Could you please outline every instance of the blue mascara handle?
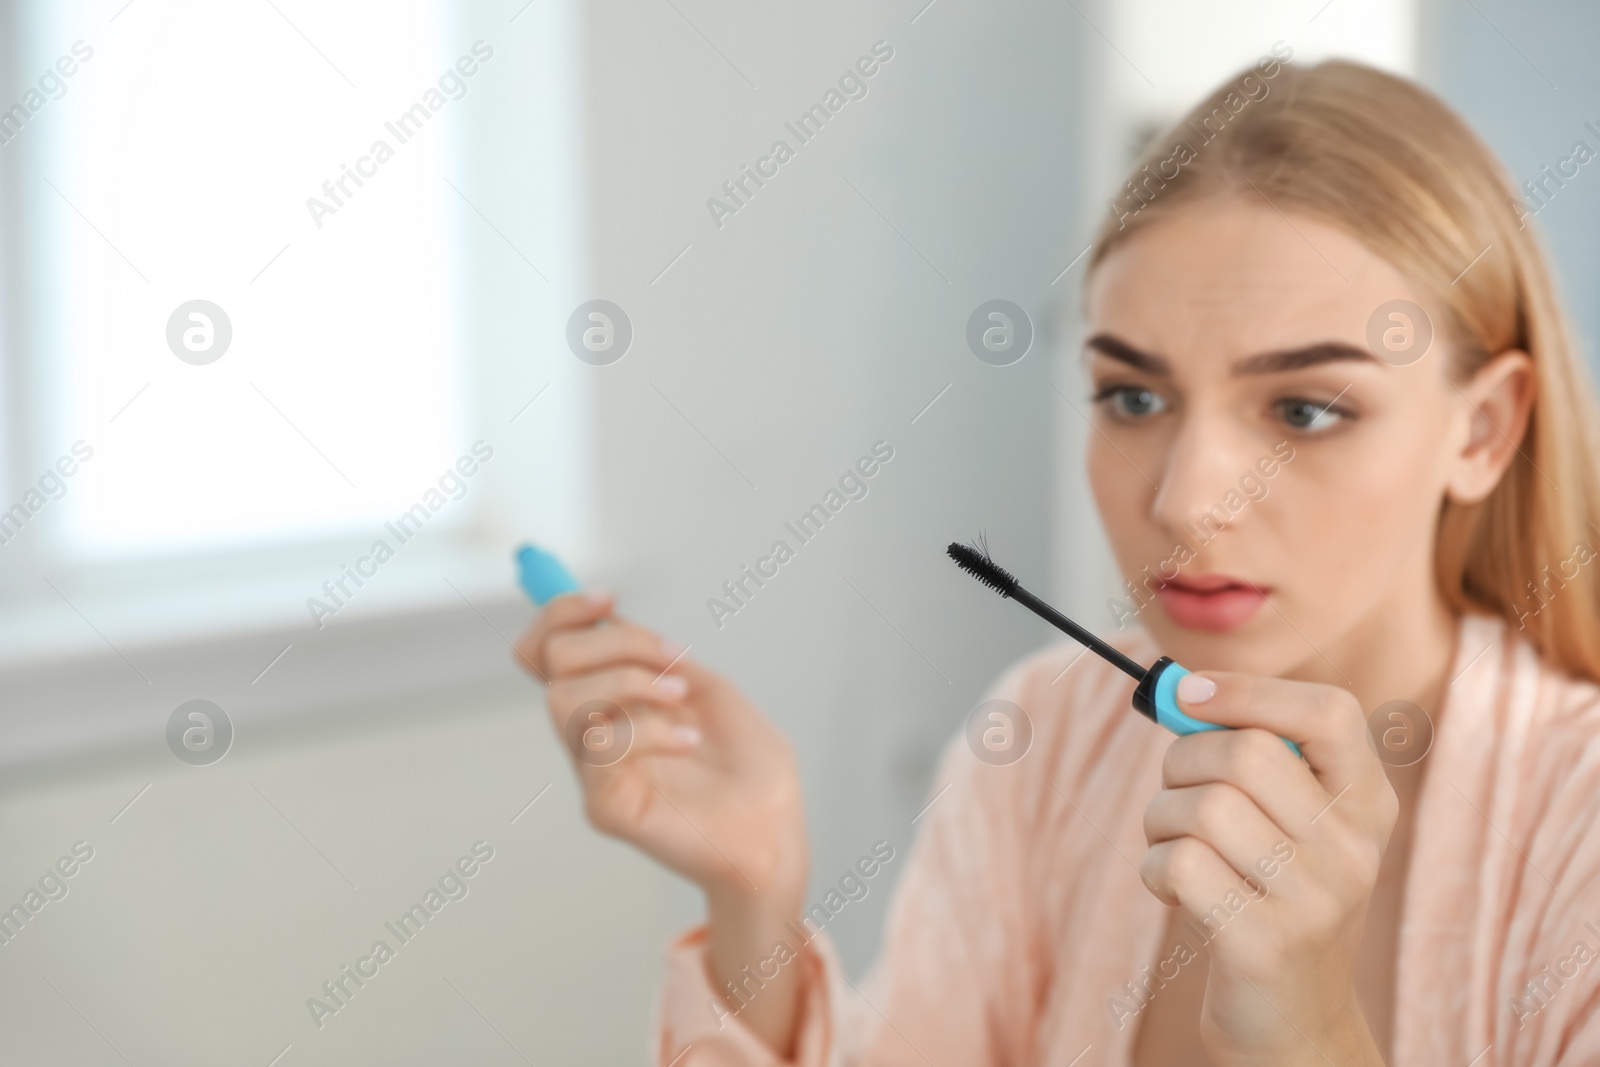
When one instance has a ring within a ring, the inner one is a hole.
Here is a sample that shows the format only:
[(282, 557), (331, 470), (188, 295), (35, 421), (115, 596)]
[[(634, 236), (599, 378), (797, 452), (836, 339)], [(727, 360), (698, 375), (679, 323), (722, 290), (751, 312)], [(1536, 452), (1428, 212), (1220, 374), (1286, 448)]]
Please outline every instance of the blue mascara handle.
[(519, 570), (519, 582), (524, 591), (537, 605), (542, 606), (554, 597), (579, 590), (581, 586), (554, 555), (530, 543), (526, 543), (519, 547), (515, 554)]
[[(1167, 657), (1162, 657), (1149, 671), (1135, 693), (1133, 702), (1137, 710), (1173, 733), (1181, 736), (1203, 731), (1227, 729), (1231, 728), (1193, 718), (1179, 708), (1176, 697), (1176, 688), (1181, 677), (1191, 672)], [(1296, 743), (1285, 738), (1284, 742), (1298, 758), (1302, 755)]]

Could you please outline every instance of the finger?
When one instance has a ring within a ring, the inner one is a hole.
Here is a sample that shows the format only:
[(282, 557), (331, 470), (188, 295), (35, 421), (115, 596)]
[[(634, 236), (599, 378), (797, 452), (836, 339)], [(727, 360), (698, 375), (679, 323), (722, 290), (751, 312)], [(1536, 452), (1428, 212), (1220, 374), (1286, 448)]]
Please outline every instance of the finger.
[(1332, 797), (1305, 762), (1295, 757), (1278, 736), (1264, 729), (1249, 727), (1232, 730), (1203, 731), (1177, 738), (1168, 748), (1163, 760), (1162, 783), (1167, 790), (1222, 783), (1241, 792), (1277, 826), (1292, 831), (1291, 837), (1297, 840)]
[(1203, 916), (1232, 892), (1241, 893), (1239, 876), (1211, 846), (1193, 837), (1182, 837), (1157, 844), (1148, 849), (1140, 863), (1140, 873), (1148, 889), (1168, 906), (1182, 906), (1194, 919)]
[[(699, 718), (699, 724), (704, 732), (735, 748), (756, 735), (777, 736), (765, 719), (753, 709), (735, 685), (723, 675), (700, 663), (688, 654), (688, 647), (670, 657), (670, 666), (663, 669), (661, 682), (676, 678), (688, 684), (684, 702), (692, 705)], [(614, 614), (608, 617), (617, 621), (617, 625), (628, 625), (628, 621)]]
[[(549, 686), (546, 700), (555, 728), (564, 733), (568, 727), (568, 720), (587, 705), (607, 705), (624, 709), (636, 706), (671, 708), (681, 704), (689, 687), (680, 675), (659, 676), (644, 668), (628, 666), (608, 669), (554, 681)], [(597, 712), (606, 712), (606, 708), (593, 708)]]
[(1145, 812), (1144, 825), (1147, 842), (1153, 845), (1187, 836), (1196, 838), (1209, 845), (1241, 877), (1259, 881), (1272, 862), (1275, 850), (1289, 846), (1289, 836), (1246, 795), (1230, 784), (1213, 783), (1204, 785), (1162, 790), (1152, 799)]
[(675, 756), (687, 754), (698, 749), (702, 741), (701, 731), (694, 723), (681, 721), (666, 714), (653, 712), (630, 713), (633, 720), (634, 740), (627, 757), (633, 759), (648, 756)]
[(563, 594), (550, 600), (526, 631), (520, 636), (514, 646), (519, 662), (542, 680), (548, 681), (548, 672), (543, 657), (544, 645), (553, 633), (569, 628), (589, 626), (608, 615), (613, 605), (613, 597), (607, 590), (591, 589), (578, 593)]
[(1206, 671), (1179, 679), (1176, 693), (1180, 708), (1198, 719), (1230, 727), (1258, 727), (1297, 743), (1310, 766), (1329, 793), (1336, 793), (1350, 783), (1364, 781), (1383, 771), (1368, 743), (1365, 716), (1357, 699), (1345, 690), (1328, 685), (1229, 672)]
[(631, 663), (646, 666), (658, 673), (667, 670), (684, 651), (683, 647), (640, 625), (612, 616), (616, 623), (604, 627), (568, 628), (552, 633), (545, 642), (544, 661), (547, 675), (553, 680), (566, 676), (592, 672), (604, 667)]
[(692, 723), (681, 721), (665, 713), (638, 708), (632, 711), (614, 706), (612, 713), (585, 720), (583, 728), (571, 730), (567, 739), (569, 748), (580, 771), (587, 773), (601, 771), (647, 757), (678, 757), (694, 752), (701, 746), (702, 738), (699, 729)]
[(702, 717), (701, 726), (708, 734), (727, 733), (731, 736), (744, 729), (759, 729), (764, 721), (758, 713), (751, 715), (749, 706), (736, 686), (729, 679), (693, 658), (686, 649), (671, 666), (668, 675), (680, 677), (689, 685), (686, 699)]

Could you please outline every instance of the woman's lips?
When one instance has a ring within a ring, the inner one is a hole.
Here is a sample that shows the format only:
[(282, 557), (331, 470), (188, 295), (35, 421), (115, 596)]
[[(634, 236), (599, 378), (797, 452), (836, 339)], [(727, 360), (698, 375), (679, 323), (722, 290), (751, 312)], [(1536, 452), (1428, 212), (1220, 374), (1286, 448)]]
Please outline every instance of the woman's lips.
[(1260, 609), (1270, 588), (1222, 575), (1186, 576), (1165, 582), (1155, 593), (1169, 618), (1181, 627), (1212, 632), (1227, 632), (1245, 623)]

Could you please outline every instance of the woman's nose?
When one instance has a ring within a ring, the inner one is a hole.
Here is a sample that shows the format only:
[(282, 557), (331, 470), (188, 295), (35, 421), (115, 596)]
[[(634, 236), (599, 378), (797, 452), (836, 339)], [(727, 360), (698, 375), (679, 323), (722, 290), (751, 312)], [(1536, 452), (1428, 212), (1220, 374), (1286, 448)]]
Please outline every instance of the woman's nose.
[(1247, 443), (1217, 418), (1191, 412), (1185, 415), (1178, 433), (1173, 436), (1161, 470), (1152, 510), (1153, 517), (1169, 530), (1180, 531), (1190, 524), (1218, 529), (1229, 527), (1233, 509), (1224, 500), (1230, 492), (1237, 494), (1241, 477), (1249, 473), (1252, 461)]

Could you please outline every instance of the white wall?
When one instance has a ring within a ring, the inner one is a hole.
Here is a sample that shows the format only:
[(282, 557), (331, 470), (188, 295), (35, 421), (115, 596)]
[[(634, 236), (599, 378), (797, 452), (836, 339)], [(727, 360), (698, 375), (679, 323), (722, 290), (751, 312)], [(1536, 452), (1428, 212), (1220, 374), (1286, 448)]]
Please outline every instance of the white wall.
[[(1075, 14), (1031, 5), (972, 6), (945, 1), (890, 10), (838, 3), (796, 10), (598, 2), (587, 8), (595, 291), (630, 310), (637, 332), (634, 351), (599, 378), (600, 529), (605, 556), (657, 574), (660, 588), (623, 604), (736, 679), (796, 742), (805, 779), (816, 887), (832, 881), (879, 837), (906, 846), (936, 754), (1000, 667), (1047, 638), (1044, 626), (960, 575), (943, 555), (945, 544), (986, 530), (997, 557), (1042, 590), (1050, 586), (1051, 502), (1057, 480), (1072, 476), (1053, 449), (1052, 421), (1060, 404), (1048, 321), (1070, 280), (1051, 285), (1078, 250), (1077, 89), (1083, 36)], [(758, 555), (880, 438), (895, 448), (864, 500), (851, 503), (737, 615), (714, 627), (705, 600)], [(705, 202), (786, 132), (785, 128), (881, 39), (894, 52), (852, 101), (718, 229)], [(965, 320), (979, 303), (1002, 296), (1027, 308), (1042, 333), (1029, 356), (1005, 369), (981, 363), (964, 344)], [(858, 969), (872, 956), (886, 892), (840, 923), (845, 959)], [(685, 892), (676, 910), (687, 918), (699, 903)]]

